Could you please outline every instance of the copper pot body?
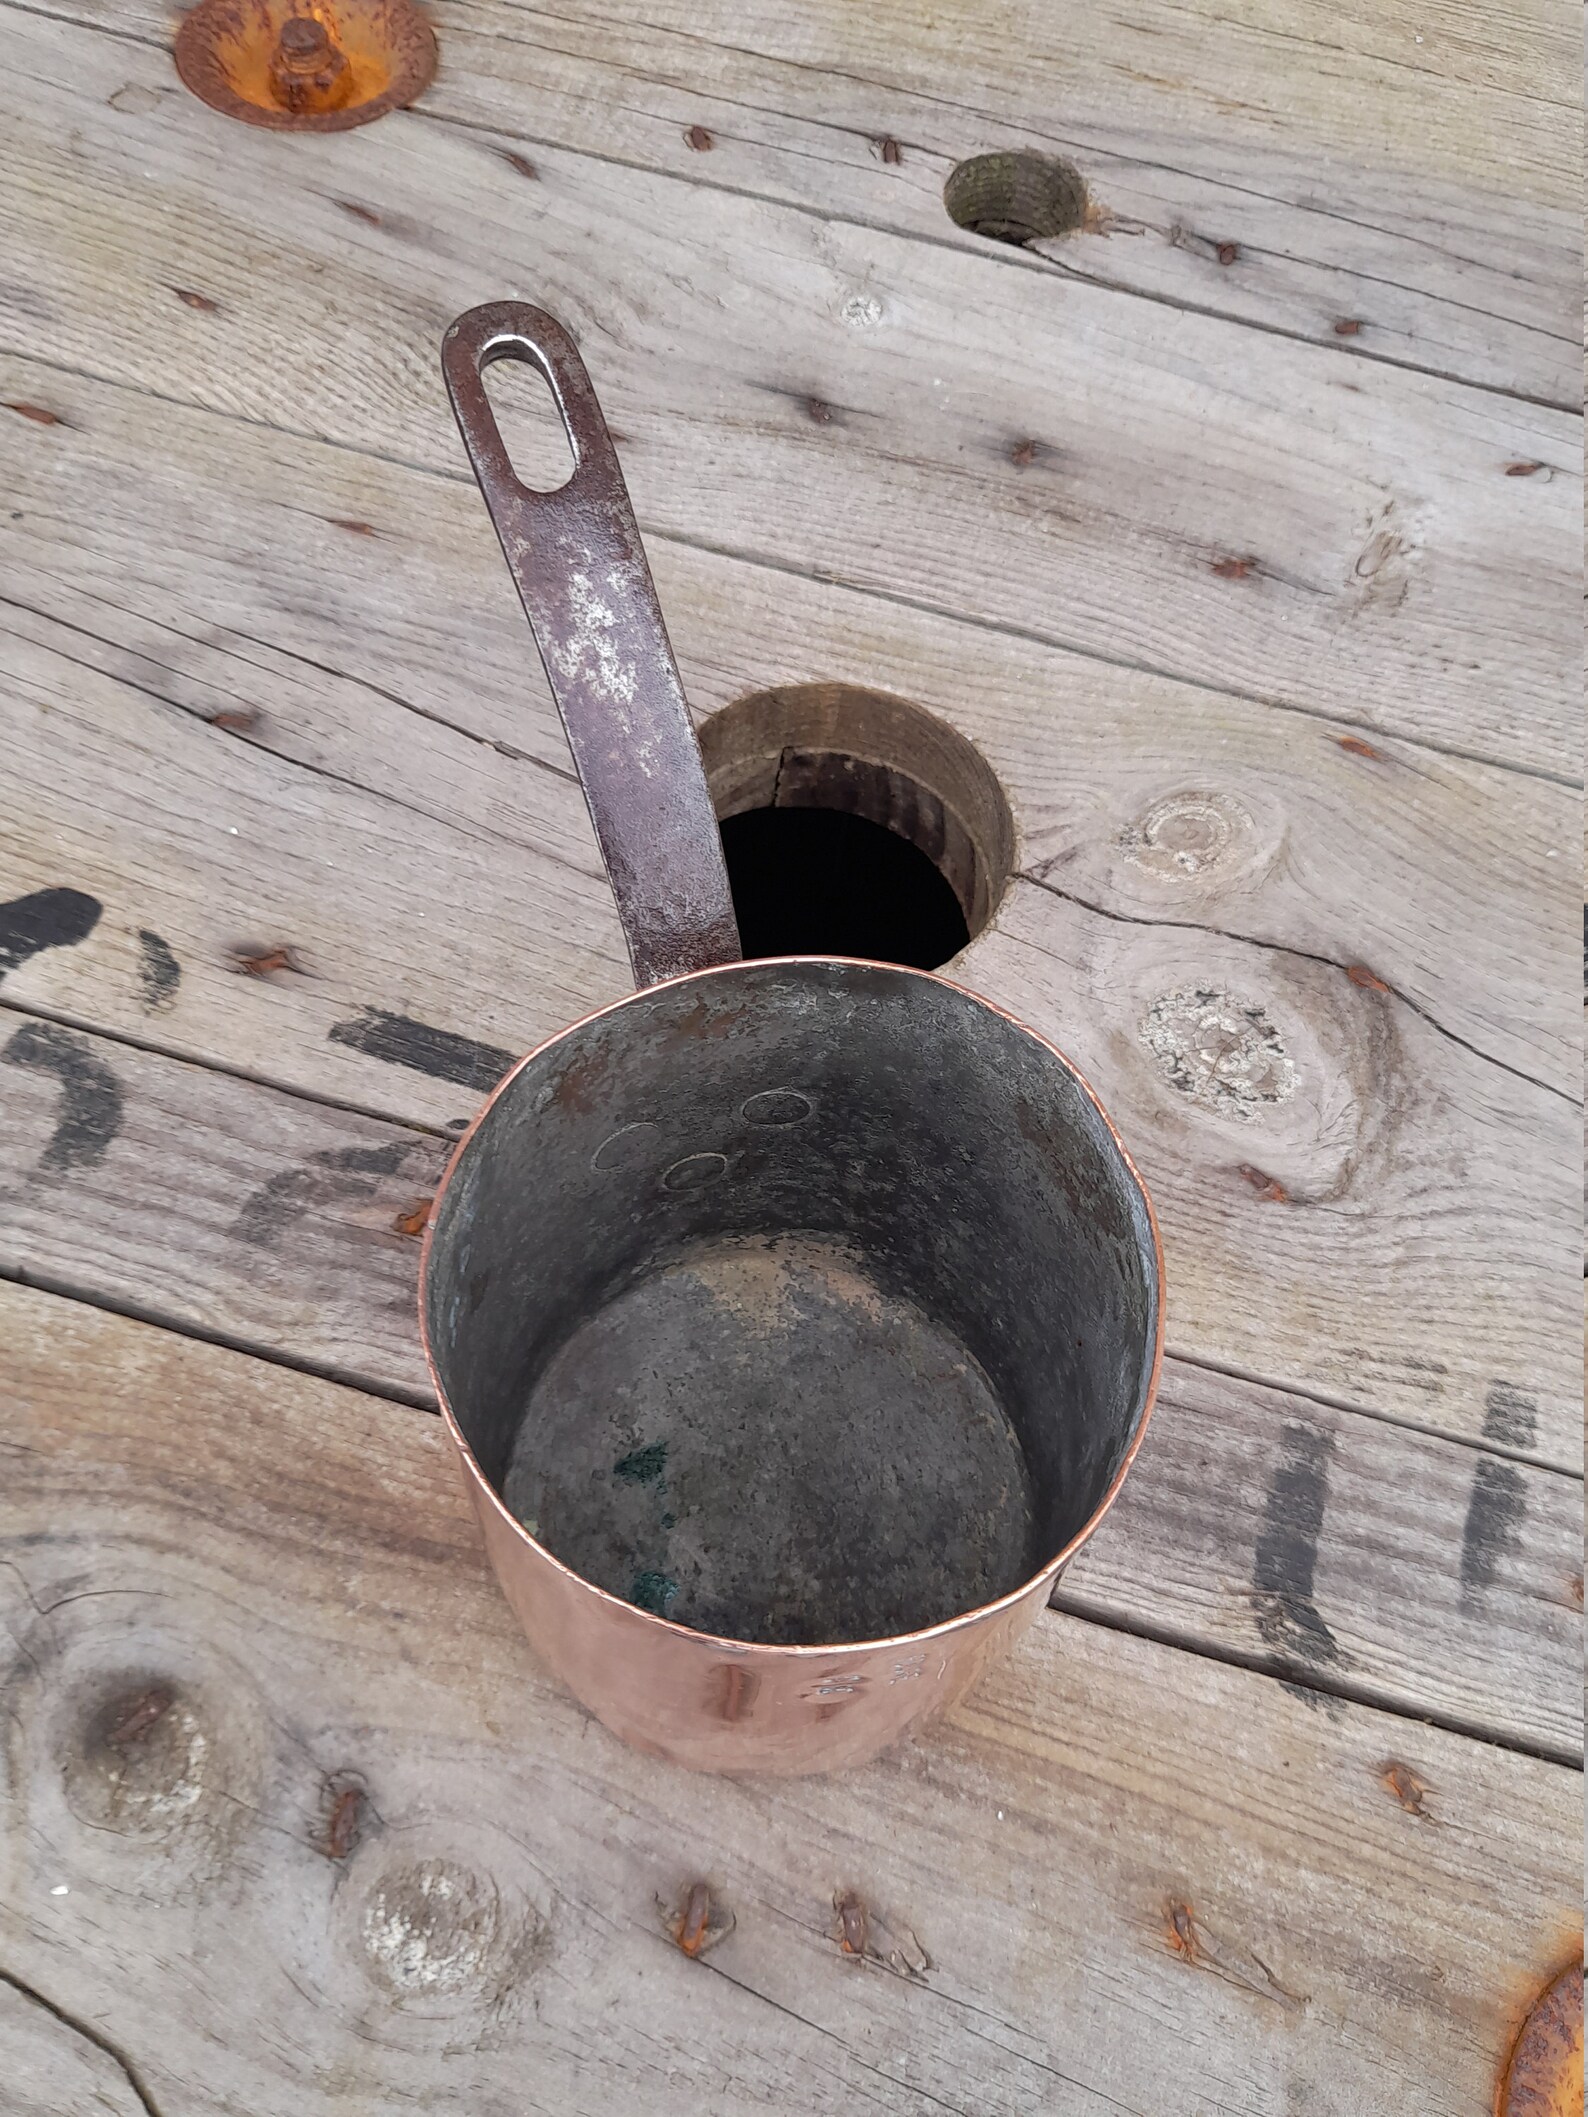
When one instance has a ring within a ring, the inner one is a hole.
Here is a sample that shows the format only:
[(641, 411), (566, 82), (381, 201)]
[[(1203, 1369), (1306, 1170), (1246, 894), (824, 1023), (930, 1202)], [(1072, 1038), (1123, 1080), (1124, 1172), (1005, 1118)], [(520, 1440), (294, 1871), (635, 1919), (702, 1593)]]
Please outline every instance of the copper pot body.
[[(549, 1040), (506, 1075), (457, 1147), (430, 1213), (421, 1272), (421, 1328), (440, 1403), (498, 1580), (540, 1658), (605, 1725), (637, 1747), (693, 1770), (803, 1774), (863, 1763), (952, 1702), (1024, 1629), (1110, 1505), (1143, 1439), (1162, 1355), (1161, 1249), (1147, 1191), (1091, 1088), (1056, 1048), (1001, 1009), (934, 973), (831, 957), (742, 961), (705, 778), (615, 459), (577, 353), (542, 312), (499, 304), (459, 320), (443, 355), (455, 408), (561, 708), (619, 903), (640, 990)], [(550, 495), (517, 485), (478, 378), (498, 357), (531, 358), (553, 385), (575, 452), (574, 478)]]

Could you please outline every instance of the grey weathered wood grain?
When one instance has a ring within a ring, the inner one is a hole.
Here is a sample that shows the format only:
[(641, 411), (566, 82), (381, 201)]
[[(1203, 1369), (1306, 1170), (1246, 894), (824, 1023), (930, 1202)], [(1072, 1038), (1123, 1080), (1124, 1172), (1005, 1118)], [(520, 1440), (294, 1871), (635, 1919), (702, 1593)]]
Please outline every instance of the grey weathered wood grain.
[[(691, 1778), (624, 1750), (540, 1678), (487, 1576), (435, 1420), (34, 1291), (4, 1289), (6, 1606), (12, 1635), (0, 1943), (7, 1967), (101, 2027), (136, 2059), (159, 2108), (319, 2114), (412, 2104), (432, 2110), (653, 2112), (944, 2108), (998, 2117), (1042, 2107), (1196, 2117), (1210, 2109), (1461, 2117), (1485, 2105), (1521, 1999), (1576, 1948), (1580, 1777), (1571, 1771), (1351, 1705), (1301, 1701), (1265, 1679), (1052, 1614), (947, 1722), (895, 1757), (841, 1778), (779, 1785)], [(828, 1933), (834, 1892), (848, 1887), (926, 1949), (922, 1983), (844, 1963)], [(737, 1921), (700, 1963), (673, 1949), (655, 1908), (703, 1875)], [(364, 1795), (335, 1843), (326, 1834), (340, 1788)], [(128, 1737), (130, 1708), (153, 1692), (166, 1705)]]
[[(1013, 639), (992, 654), (980, 630), (654, 536), (651, 553), (695, 708), (706, 715), (754, 691), (837, 679), (905, 697), (938, 714), (980, 747), (1011, 801), (1024, 872), (1115, 917), (1215, 929), (1371, 972), (1478, 1049), (1573, 1096), (1580, 1094), (1580, 1011), (1574, 993), (1579, 895), (1571, 866), (1581, 806), (1572, 792), (1417, 747), (1368, 746), (1337, 727)], [(198, 715), (249, 711), (248, 741), (392, 799), (535, 845), (596, 876), (600, 863), (576, 788), (522, 771), (522, 752), (567, 780), (572, 762), (475, 489), (85, 380), (14, 360), (0, 367), (0, 391), (15, 402), (49, 399), (62, 423), (46, 427), (12, 414), (8, 436), (17, 519), (0, 519), (0, 593), (21, 603), (8, 625)]]
[(6, 117), (16, 174), (0, 204), (17, 349), (276, 425), (444, 468), (461, 462), (433, 365), (448, 316), (479, 299), (521, 292), (563, 314), (580, 337), (615, 425), (643, 524), (1240, 693), (1570, 776), (1578, 765), (1570, 687), (1576, 676), (1578, 425), (1569, 415), (1087, 286), (664, 176), (551, 151), (533, 189), (515, 175), (488, 134), (408, 122), (315, 141), (308, 160), (205, 112), (170, 86), (165, 55), (102, 33), (17, 13)]
[[(1073, 1053), (1094, 1080), (1141, 1160), (1167, 1233), (1172, 1348), (1260, 1377), (1393, 1410), (1444, 1431), (1476, 1437), (1496, 1387), (1531, 1400), (1541, 1458), (1570, 1465), (1577, 1442), (1577, 1111), (1562, 1098), (1483, 1059), (1392, 994), (1360, 986), (1341, 968), (1207, 931), (1117, 919), (1021, 879), (955, 970)], [(426, 733), (424, 788), (412, 806), (296, 764), (15, 630), (6, 634), (2, 680), (16, 739), (7, 894), (69, 886), (106, 909), (83, 942), (36, 953), (7, 980), (17, 999), (90, 1026), (122, 1027), (177, 1052), (394, 1116), (439, 1125), (465, 1115), (507, 1059), (627, 986), (606, 885), (528, 841), (460, 820), (434, 766), (440, 735)], [(395, 1018), (491, 1047), (479, 1070), (401, 1065), (362, 1029)], [(1260, 1093), (1223, 1094), (1194, 1015), (1207, 1002), (1234, 1011), (1230, 1048), (1266, 1052)], [(159, 934), (181, 964), (182, 978), (151, 1039), (137, 936)], [(514, 785), (525, 801), (578, 799), (567, 781), (525, 770)], [(245, 976), (241, 960), (286, 948), (285, 965)]]
[(147, 2117), (147, 2107), (117, 2059), (77, 2026), (52, 2013), (46, 1995), (34, 1995), (12, 1983), (0, 1965), (0, 2063), (4, 2066), (6, 2107), (10, 2117)]
[[(1567, 1759), (1581, 1755), (1581, 1485), (1572, 1478), (1170, 1361), (1148, 1443), (1109, 1519), (1059, 1586), (1058, 1603), (1097, 1618)], [(417, 1214), (434, 1188), (446, 1146), (432, 1137), (11, 1013), (0, 1013), (0, 1271), (429, 1403), (416, 1326)], [(100, 1065), (116, 1084), (120, 1124), (100, 1157), (62, 1170), (50, 1159), (63, 1119), (61, 1072), (40, 1061), (50, 1053)], [(1536, 1446), (1535, 1410), (1514, 1392), (1489, 1412), (1490, 1444), (1520, 1454)]]
[[(1475, 1058), (1423, 1018), (1334, 969), (1205, 933), (1190, 959), (1180, 930), (1100, 918), (1083, 907), (1018, 888), (967, 960), (973, 982), (1063, 1046), (1096, 1082), (1152, 1188), (1169, 1240), (1171, 1342), (1190, 1351), (1211, 1342), (1203, 1318), (1218, 1314), (1219, 1364), (1278, 1380), (1272, 1349), (1292, 1345), (1283, 1376), (1319, 1393), (1391, 1408), (1417, 1422), (1477, 1438), (1496, 1394), (1528, 1399), (1548, 1461), (1580, 1465), (1580, 1301), (1571, 1254), (1581, 1126), (1576, 1107)], [(1253, 1078), (1251, 1095), (1222, 1089), (1224, 1066)]]
[[(1579, 62), (1570, 10), (1557, 5), (1509, 11), (1484, 41), (1458, 6), (1374, 9), (1355, 18), (1298, 4), (1250, 20), (1210, 8), (1153, 5), (1054, 18), (1033, 0), (1000, 8), (996, 21), (954, 9), (899, 25), (888, 8), (826, 12), (815, 26), (802, 9), (568, 4), (553, 8), (446, 0), (433, 9), (446, 61), (421, 103), (424, 116), (497, 131), (532, 148), (549, 143), (942, 243), (976, 246), (945, 213), (941, 187), (957, 160), (992, 149), (1029, 148), (1075, 157), (1093, 188), (1093, 226), (1038, 250), (1049, 268), (1320, 342), (1342, 353), (1399, 362), (1560, 403), (1577, 402), (1575, 134)], [(54, 0), (44, 11), (165, 44), (170, 13), (152, 1)], [(520, 151), (513, 174), (536, 183), (536, 161)], [(689, 144), (703, 126), (710, 149)]]

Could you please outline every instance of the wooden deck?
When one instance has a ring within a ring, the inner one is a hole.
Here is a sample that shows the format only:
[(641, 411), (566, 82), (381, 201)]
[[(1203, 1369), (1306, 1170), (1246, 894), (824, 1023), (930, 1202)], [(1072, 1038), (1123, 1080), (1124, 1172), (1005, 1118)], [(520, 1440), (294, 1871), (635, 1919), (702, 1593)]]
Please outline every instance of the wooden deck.
[[(1580, 817), (1579, 43), (1564, 5), (1044, 6), (438, 3), (442, 69), (419, 108), (342, 137), (284, 138), (227, 123), (179, 89), (156, 0), (0, 0), (0, 718), (0, 1558), (6, 1734), (0, 1749), (0, 2099), (27, 2117), (362, 2117), (365, 2112), (1221, 2117), (1481, 2117), (1531, 1994), (1581, 1946), (1582, 1712)], [(1126, 1492), (1023, 1649), (931, 1734), (864, 1772), (785, 1784), (694, 1779), (627, 1752), (538, 1673), (486, 1571), (433, 1415), (413, 1322), (414, 1224), (461, 1120), (511, 1056), (627, 987), (622, 941), (560, 729), (443, 400), (436, 349), (453, 313), (501, 295), (539, 300), (576, 331), (618, 437), (691, 700), (703, 723), (746, 695), (823, 682), (914, 700), (975, 743), (1012, 805), (1017, 872), (954, 974), (1050, 1033), (1094, 1079), (1153, 1187), (1166, 1239), (1170, 1352), (1159, 1414)], [(1093, 191), (1087, 232), (1017, 251), (955, 228), (940, 193), (960, 157), (1020, 145), (1073, 157)], [(1283, 1091), (1226, 1099), (1142, 1032), (1185, 992), (1240, 1011), (1282, 1061)], [(844, 1888), (931, 1958), (918, 1978), (843, 1961), (830, 1926)], [(658, 1910), (704, 1877), (737, 1923), (707, 1958), (685, 1960)]]

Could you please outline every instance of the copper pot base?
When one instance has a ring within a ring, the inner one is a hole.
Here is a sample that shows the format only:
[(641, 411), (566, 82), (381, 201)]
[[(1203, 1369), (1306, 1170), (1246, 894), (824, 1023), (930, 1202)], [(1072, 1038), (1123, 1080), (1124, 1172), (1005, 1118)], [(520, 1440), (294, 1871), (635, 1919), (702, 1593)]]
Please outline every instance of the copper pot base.
[(831, 1238), (797, 1233), (706, 1242), (626, 1289), (577, 1328), (537, 1378), (502, 1492), (509, 1510), (569, 1567), (611, 1594), (699, 1631), (762, 1644), (836, 1643), (915, 1631), (997, 1599), (1027, 1581), (1047, 1557), (1036, 1529), (1031, 1476), (1017, 1435), (980, 1364), (916, 1303), (879, 1283), (859, 1256)]

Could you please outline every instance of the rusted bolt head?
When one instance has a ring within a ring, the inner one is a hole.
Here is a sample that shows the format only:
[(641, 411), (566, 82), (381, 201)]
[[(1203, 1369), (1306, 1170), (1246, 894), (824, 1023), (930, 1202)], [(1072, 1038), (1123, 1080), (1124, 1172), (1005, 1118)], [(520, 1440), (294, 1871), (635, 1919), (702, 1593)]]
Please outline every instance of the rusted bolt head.
[(348, 61), (321, 23), (306, 17), (291, 17), (283, 26), (268, 69), (271, 91), (284, 111), (320, 113), (342, 108), (351, 98), (354, 84)]
[(277, 55), (284, 62), (299, 67), (313, 67), (333, 55), (334, 48), (323, 24), (309, 17), (291, 17), (283, 24), (278, 40)]
[(336, 130), (358, 125), (411, 102), (428, 86), (436, 65), (436, 38), (414, 0), (201, 0), (180, 24), (173, 53), (180, 78), (195, 95), (225, 114), (256, 125), (283, 130)]
[(1583, 1971), (1573, 1962), (1548, 1984), (1530, 2011), (1515, 2042), (1496, 2100), (1496, 2117), (1582, 2117), (1584, 2087)]

